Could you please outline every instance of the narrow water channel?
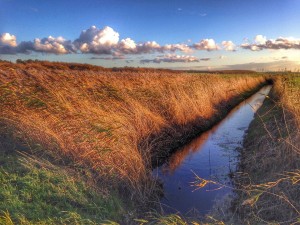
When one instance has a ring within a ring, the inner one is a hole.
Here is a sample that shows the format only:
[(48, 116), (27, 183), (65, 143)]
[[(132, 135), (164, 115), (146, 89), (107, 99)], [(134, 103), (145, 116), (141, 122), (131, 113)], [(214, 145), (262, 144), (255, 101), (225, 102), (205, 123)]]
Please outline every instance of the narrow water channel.
[(233, 191), (229, 188), (224, 188), (218, 189), (219, 186), (211, 184), (197, 190), (192, 184), (195, 180), (195, 174), (202, 178), (217, 181), (230, 187), (232, 184), (229, 174), (236, 171), (238, 160), (238, 153), (237, 148), (242, 147), (243, 138), (245, 133), (257, 110), (262, 104), (266, 96), (271, 89), (271, 85), (268, 85), (237, 106), (218, 124), (208, 131), (204, 133), (189, 144), (183, 148), (177, 151), (169, 158), (167, 162), (153, 171), (153, 175), (158, 177), (163, 183), (164, 191), (164, 196), (161, 200), (162, 207), (165, 213), (174, 213), (179, 212), (184, 215), (191, 213), (201, 215), (209, 213), (216, 201), (222, 199)]

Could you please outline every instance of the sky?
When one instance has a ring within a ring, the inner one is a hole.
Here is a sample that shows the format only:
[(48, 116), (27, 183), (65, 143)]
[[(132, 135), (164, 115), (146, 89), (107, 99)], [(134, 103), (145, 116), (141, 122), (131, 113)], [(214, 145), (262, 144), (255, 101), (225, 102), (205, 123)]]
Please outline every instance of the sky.
[(156, 67), (163, 68), (209, 70), (227, 69), (276, 70), (291, 70), (296, 71), (300, 69), (300, 0), (254, 0), (250, 1), (240, 0), (106, 0), (25, 0), (0, 0), (0, 58), (4, 60), (29, 59), (86, 63), (109, 67), (131, 66), (136, 67)]

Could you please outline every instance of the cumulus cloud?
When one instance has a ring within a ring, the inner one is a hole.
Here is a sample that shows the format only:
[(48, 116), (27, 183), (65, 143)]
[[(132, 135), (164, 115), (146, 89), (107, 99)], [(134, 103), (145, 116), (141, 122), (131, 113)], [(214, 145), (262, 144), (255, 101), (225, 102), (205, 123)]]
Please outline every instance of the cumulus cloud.
[(59, 37), (55, 38), (51, 36), (47, 37), (49, 38), (44, 38), (42, 39), (36, 38), (33, 43), (33, 50), (38, 52), (49, 53), (60, 54), (64, 54), (71, 53), (76, 51), (73, 45), (70, 41), (65, 40), (63, 37)]
[(265, 49), (271, 49), (275, 50), (280, 49), (300, 49), (300, 39), (296, 39), (291, 37), (287, 38), (288, 37), (280, 37), (274, 40), (272, 39), (268, 39), (265, 37), (261, 35), (257, 35), (254, 40), (256, 41), (253, 43), (245, 43), (241, 45), (241, 48), (246, 49), (248, 49), (254, 51), (259, 51)]
[(35, 41), (24, 41), (19, 44), (17, 44), (16, 40), (16, 36), (12, 35), (8, 33), (3, 33), (5, 34), (0, 35), (0, 54), (15, 54), (19, 53), (28, 54), (33, 51), (45, 53), (62, 54), (72, 53), (76, 51), (71, 41), (67, 41), (62, 37), (55, 38), (51, 36), (50, 37), (41, 39), (37, 38), (33, 40)]
[(106, 54), (112, 54), (116, 53), (125, 54), (139, 54), (146, 53), (163, 52), (165, 49), (156, 42), (154, 41), (149, 41), (142, 43), (137, 43), (130, 38), (126, 38), (119, 41), (119, 34), (110, 27), (104, 27), (103, 29), (99, 29), (95, 26), (93, 26), (88, 29), (81, 32), (80, 36), (74, 43), (78, 50), (79, 50), (83, 53)]
[(263, 50), (255, 44), (254, 44), (245, 43), (241, 45), (241, 48), (246, 49), (248, 49), (252, 51), (258, 51)]
[(264, 46), (265, 48), (274, 49), (300, 49), (300, 39), (291, 38), (281, 37), (280, 37), (275, 40), (276, 41), (271, 40), (267, 40), (265, 46)]
[(136, 53), (148, 53), (159, 52), (163, 52), (163, 49), (162, 48), (157, 42), (153, 41), (148, 41), (144, 43), (142, 43), (137, 45), (137, 49)]
[(16, 36), (9, 33), (4, 33), (0, 35), (0, 54), (15, 54), (17, 44), (16, 40)]
[(80, 36), (74, 43), (79, 50), (84, 53), (106, 54), (111, 54), (113, 50), (117, 45), (119, 41), (119, 34), (110, 27), (107, 26), (102, 29), (99, 29), (95, 26), (91, 26), (90, 28), (81, 32)]
[(136, 44), (132, 39), (128, 38), (121, 40), (115, 50), (116, 51), (125, 54), (145, 54), (158, 52), (162, 53), (167, 52), (173, 52), (178, 51), (185, 52), (187, 53), (192, 51), (192, 50), (189, 45), (183, 44), (167, 44), (163, 46), (159, 45), (157, 42), (153, 41), (149, 41), (142, 43)]
[(170, 54), (166, 54), (168, 55), (160, 56), (159, 56), (154, 59), (144, 59), (139, 61), (144, 64), (145, 63), (159, 63), (163, 62), (170, 63), (181, 62), (186, 63), (195, 62), (199, 62), (199, 59), (197, 57), (188, 55), (182, 55)]
[[(86, 30), (83, 30), (75, 41), (66, 40), (62, 37), (54, 37), (50, 36), (46, 38), (36, 38), (32, 41), (23, 41), (18, 44), (16, 36), (9, 33), (0, 34), (0, 54), (16, 54), (20, 53), (25, 54), (29, 54), (32, 52), (36, 52), (56, 54), (67, 54), (76, 53), (106, 55), (111, 55), (108, 57), (101, 57), (104, 59), (124, 59), (125, 55), (132, 54), (170, 53), (165, 57), (161, 57), (150, 60), (149, 62), (187, 62), (206, 59), (198, 59), (191, 56), (176, 55), (177, 52), (190, 53), (195, 50), (213, 51), (222, 49), (228, 51), (236, 51), (237, 47), (232, 41), (222, 41), (219, 46), (213, 39), (203, 39), (198, 42), (193, 44), (191, 43), (186, 44), (182, 43), (161, 45), (155, 41), (141, 42), (137, 43), (132, 39), (128, 37), (120, 40), (119, 33), (112, 28), (107, 26), (99, 30), (96, 26), (92, 26)], [(300, 49), (300, 39), (281, 37), (274, 40), (272, 39), (268, 39), (262, 35), (257, 35), (251, 43), (247, 38), (244, 43), (239, 46), (243, 49), (248, 49), (254, 51), (259, 51), (265, 49)]]
[(162, 53), (167, 52), (173, 52), (177, 51), (186, 52), (191, 52), (191, 48), (188, 45), (184, 44), (169, 44), (162, 46), (157, 43), (158, 42), (153, 41), (149, 41), (142, 43), (137, 44), (129, 38), (125, 39), (124, 39), (120, 42), (116, 51), (118, 51), (125, 54), (131, 53), (132, 54), (145, 54), (158, 52)]
[[(125, 59), (125, 55), (132, 54), (144, 54), (161, 53), (167, 55), (148, 60), (148, 62), (160, 63), (161, 62), (192, 62), (196, 61), (209, 60), (208, 58), (199, 59), (193, 56), (182, 55), (178, 52), (185, 53), (190, 53), (196, 50), (212, 51), (217, 50), (236, 51), (237, 47), (232, 41), (226, 40), (218, 44), (216, 43), (214, 39), (203, 39), (196, 43), (181, 43), (161, 45), (155, 41), (137, 42), (129, 37), (121, 39), (119, 33), (112, 28), (107, 26), (101, 29), (94, 26), (92, 26), (86, 30), (83, 30), (75, 41), (66, 40), (62, 37), (54, 37), (50, 36), (45, 38), (36, 38), (32, 41), (23, 41), (18, 44), (16, 36), (9, 33), (0, 34), (0, 54), (16, 54), (20, 53), (25, 54), (29, 54), (32, 52), (38, 52), (50, 54), (67, 54), (76, 53), (104, 55), (110, 55), (107, 57), (97, 57), (103, 59)], [(248, 39), (242, 45), (238, 46), (244, 49), (248, 49), (254, 51), (259, 51), (265, 49), (300, 49), (300, 39), (281, 37), (274, 40), (272, 39), (268, 39), (262, 35), (257, 35), (251, 43)]]
[(14, 54), (20, 53), (25, 54), (29, 54), (33, 51), (35, 51), (34, 44), (32, 41), (24, 41), (19, 44), (18, 45), (14, 50)]
[[(32, 41), (24, 41), (18, 44), (17, 44), (15, 36), (8, 33), (0, 34), (0, 54), (16, 54), (20, 53), (25, 54), (29, 54), (32, 52), (36, 52), (56, 54), (66, 54), (77, 53), (79, 52), (85, 54), (102, 54), (110, 55), (112, 59), (119, 58), (124, 58), (124, 55), (129, 54), (140, 54), (163, 53), (171, 53), (180, 52), (189, 53), (196, 49), (197, 50), (205, 50), (210, 51), (219, 49), (219, 48), (213, 39), (205, 39), (193, 45), (191, 44), (186, 44), (182, 43), (161, 45), (155, 41), (151, 41), (136, 43), (132, 38), (125, 38), (120, 40), (119, 33), (112, 28), (107, 26), (99, 30), (96, 26), (92, 26), (86, 30), (83, 30), (75, 41), (66, 40), (62, 37), (54, 37), (50, 36), (46, 38), (36, 38)], [(226, 48), (230, 49), (230, 45)], [(184, 61), (188, 59), (180, 59)]]
[(261, 35), (256, 35), (255, 39), (254, 39), (257, 44), (265, 44), (267, 40), (265, 36)]
[(127, 39), (122, 39), (118, 45), (118, 51), (119, 51), (126, 54), (135, 53), (137, 52), (137, 47), (136, 42), (129, 38), (125, 38)]
[(0, 46), (8, 46), (15, 47), (17, 46), (16, 37), (15, 35), (11, 35), (10, 33), (4, 33), (0, 35)]
[(187, 53), (191, 52), (192, 51), (191, 47), (185, 44), (166, 44), (168, 45), (164, 45), (163, 48), (164, 51), (172, 51), (170, 52), (181, 51)]
[(236, 47), (234, 43), (231, 41), (223, 41), (222, 44), (223, 48), (227, 51), (236, 51)]
[(192, 47), (197, 50), (206, 50), (208, 51), (219, 50), (219, 47), (218, 46), (213, 39), (204, 39), (199, 42), (194, 44), (193, 45)]

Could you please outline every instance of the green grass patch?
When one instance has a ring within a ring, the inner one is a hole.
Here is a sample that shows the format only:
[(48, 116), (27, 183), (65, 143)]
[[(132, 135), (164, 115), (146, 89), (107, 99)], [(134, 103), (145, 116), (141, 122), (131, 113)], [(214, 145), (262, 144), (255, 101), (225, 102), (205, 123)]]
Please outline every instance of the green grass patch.
[(26, 97), (25, 100), (26, 102), (26, 106), (30, 108), (45, 108), (47, 106), (46, 103), (39, 99), (35, 97)]
[(13, 84), (12, 82), (8, 82), (10, 83), (2, 84), (0, 86), (0, 103), (6, 103), (11, 97), (14, 93), (13, 92), (11, 89), (11, 87)]
[(295, 77), (294, 76), (293, 82), (294, 80), (295, 84), (300, 86), (300, 75), (299, 75)]
[(112, 128), (106, 128), (99, 124), (92, 124), (91, 127), (92, 125), (92, 129), (98, 133), (104, 133), (108, 136), (111, 137), (112, 135)]
[(119, 101), (124, 101), (124, 100), (121, 93), (119, 93), (119, 90), (113, 86), (109, 84), (103, 84), (96, 88), (95, 93), (100, 99), (105, 99), (107, 98)]
[(122, 204), (116, 196), (111, 194), (110, 195), (101, 193), (94, 188), (87, 185), (84, 181), (69, 174), (66, 170), (51, 164), (47, 161), (36, 161), (13, 151), (6, 151), (0, 148), (0, 181), (1, 185), (0, 190), (0, 224), (6, 224), (11, 220), (16, 224), (98, 224), (102, 221), (109, 219), (119, 220), (122, 212)]

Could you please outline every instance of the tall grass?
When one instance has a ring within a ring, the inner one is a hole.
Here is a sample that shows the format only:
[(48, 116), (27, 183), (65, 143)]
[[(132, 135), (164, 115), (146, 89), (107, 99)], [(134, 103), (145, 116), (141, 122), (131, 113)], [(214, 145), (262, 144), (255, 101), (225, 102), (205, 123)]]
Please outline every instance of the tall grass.
[(300, 222), (300, 197), (299, 193), (300, 183), (300, 162), (299, 158), (300, 154), (300, 135), (299, 128), (300, 110), (299, 101), (300, 91), (299, 74), (278, 75), (269, 97), (265, 101), (264, 105), (259, 110), (254, 121), (250, 124), (249, 131), (244, 142), (245, 148), (241, 154), (241, 163), (239, 172), (235, 178), (238, 196), (235, 202), (234, 210), (236, 214), (226, 217), (234, 221), (234, 223), (265, 224), (269, 223), (280, 224), (296, 224)]
[(82, 175), (76, 173), (69, 167), (62, 165), (55, 165), (45, 159), (31, 155), (25, 152), (26, 147), (17, 137), (13, 137), (13, 132), (9, 127), (4, 124), (0, 123), (0, 221), (0, 225), (15, 224), (29, 225), (32, 224), (100, 224), (104, 219), (111, 218), (120, 219), (120, 215), (125, 212), (120, 199), (113, 193), (109, 193), (103, 188), (97, 187), (95, 183), (88, 179), (88, 174)]
[(73, 165), (86, 171), (90, 170), (98, 182), (120, 188), (128, 194), (129, 199), (138, 197), (142, 201), (149, 197), (149, 189), (154, 187), (154, 183), (149, 181), (152, 165), (160, 157), (164, 157), (178, 145), (182, 144), (197, 133), (206, 129), (218, 120), (235, 104), (241, 100), (242, 94), (254, 89), (266, 81), (265, 76), (251, 75), (205, 75), (180, 73), (165, 70), (125, 69), (106, 69), (90, 66), (43, 62), (32, 62), (15, 64), (4, 62), (0, 62), (0, 121), (14, 128), (15, 132), (22, 137), (35, 155), (47, 155), (53, 162)]
[[(219, 219), (227, 224), (300, 224), (300, 194), (299, 190), (300, 186), (300, 133), (299, 129), (300, 123), (300, 74), (290, 73), (286, 73), (273, 76), (274, 84), (262, 107), (258, 111), (250, 125), (244, 141), (244, 149), (241, 150), (239, 167), (233, 178), (235, 186), (232, 188), (236, 195), (216, 204), (214, 209), (210, 214), (215, 218)], [(193, 184), (197, 189), (202, 188), (212, 183), (222, 188), (227, 186), (216, 181), (204, 179), (195, 174), (195, 181)]]

